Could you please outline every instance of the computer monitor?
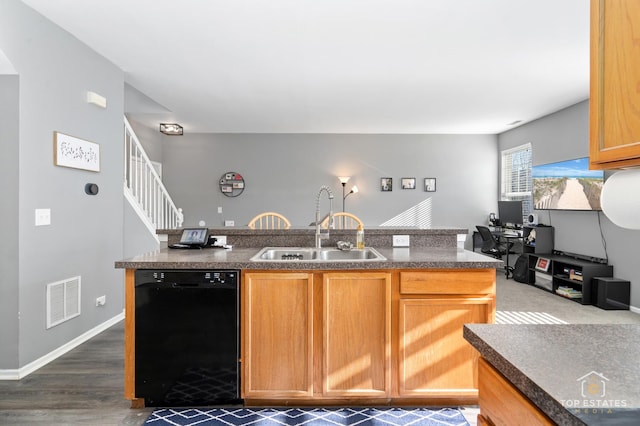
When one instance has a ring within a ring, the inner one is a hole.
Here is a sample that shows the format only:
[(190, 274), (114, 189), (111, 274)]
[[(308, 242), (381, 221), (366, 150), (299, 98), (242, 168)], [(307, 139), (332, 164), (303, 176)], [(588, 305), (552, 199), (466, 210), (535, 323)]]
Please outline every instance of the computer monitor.
[(523, 214), (522, 201), (498, 201), (498, 217), (502, 226), (508, 226), (521, 227), (523, 223)]

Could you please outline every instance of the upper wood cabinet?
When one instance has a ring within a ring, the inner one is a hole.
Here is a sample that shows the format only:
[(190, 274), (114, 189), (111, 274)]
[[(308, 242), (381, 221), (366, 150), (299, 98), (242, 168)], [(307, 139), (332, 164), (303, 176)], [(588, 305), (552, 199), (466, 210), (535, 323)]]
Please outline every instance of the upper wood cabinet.
[(640, 0), (591, 0), (591, 75), (590, 98), (590, 166), (595, 169), (611, 169), (635, 166), (640, 166)]

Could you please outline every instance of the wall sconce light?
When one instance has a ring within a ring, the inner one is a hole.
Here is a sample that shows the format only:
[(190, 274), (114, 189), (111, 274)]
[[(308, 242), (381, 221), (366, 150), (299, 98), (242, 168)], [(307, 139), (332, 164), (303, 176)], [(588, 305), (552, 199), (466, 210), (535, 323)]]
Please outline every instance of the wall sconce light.
[(345, 194), (346, 188), (346, 183), (349, 181), (350, 177), (341, 177), (343, 176), (337, 178), (340, 180), (342, 186), (343, 200), (343, 212), (345, 212), (345, 201), (348, 196), (353, 193), (357, 193), (359, 191), (356, 185), (355, 185), (351, 188), (350, 192)]
[(86, 94), (86, 102), (97, 106), (103, 109), (107, 107), (107, 99), (104, 97), (94, 92), (90, 91), (89, 90)]
[(179, 136), (183, 135), (183, 127), (178, 124), (174, 123), (160, 123), (160, 132), (166, 135), (175, 136)]

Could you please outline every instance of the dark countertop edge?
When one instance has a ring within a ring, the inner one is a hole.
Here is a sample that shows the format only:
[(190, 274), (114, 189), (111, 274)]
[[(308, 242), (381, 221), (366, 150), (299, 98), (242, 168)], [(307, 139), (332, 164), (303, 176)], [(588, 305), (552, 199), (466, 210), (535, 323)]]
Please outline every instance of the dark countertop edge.
[(586, 424), (572, 413), (551, 395), (533, 381), (517, 367), (510, 362), (491, 346), (487, 343), (467, 325), (463, 326), (463, 337), (499, 372), (517, 389), (524, 395), (546, 415), (552, 420), (558, 424), (565, 425), (576, 425), (581, 426)]
[(260, 270), (364, 270), (399, 269), (493, 269), (502, 267), (503, 261), (484, 255), (466, 250), (435, 248), (413, 248), (405, 253), (405, 249), (381, 248), (377, 249), (388, 260), (367, 262), (338, 261), (322, 262), (256, 262), (249, 260), (262, 248), (239, 248), (225, 253), (225, 259), (216, 258), (216, 252), (210, 252), (213, 256), (208, 256), (206, 251), (179, 250), (174, 252), (169, 249), (163, 249), (115, 262), (115, 267), (125, 269), (225, 269)]
[[(230, 227), (208, 228), (211, 235), (271, 235), (294, 234), (302, 234), (306, 235), (315, 233), (315, 227), (296, 227), (288, 229), (272, 229), (266, 230), (252, 229), (245, 227)], [(365, 227), (365, 232), (371, 232), (372, 234), (387, 235), (407, 233), (417, 235), (449, 235), (468, 234), (469, 230), (465, 228), (425, 228), (403, 227)], [(156, 234), (163, 235), (180, 235), (184, 229), (188, 227), (177, 229), (160, 229), (156, 230)], [(338, 233), (353, 234), (353, 230), (332, 229), (331, 232)]]
[(295, 270), (354, 270), (409, 269), (495, 269), (498, 265), (492, 262), (437, 261), (427, 262), (390, 262), (386, 261), (376, 262), (274, 262), (229, 262), (195, 261), (182, 262), (172, 261), (125, 261), (115, 261), (115, 268), (124, 269), (239, 269), (248, 271), (253, 270), (280, 270), (284, 271)]

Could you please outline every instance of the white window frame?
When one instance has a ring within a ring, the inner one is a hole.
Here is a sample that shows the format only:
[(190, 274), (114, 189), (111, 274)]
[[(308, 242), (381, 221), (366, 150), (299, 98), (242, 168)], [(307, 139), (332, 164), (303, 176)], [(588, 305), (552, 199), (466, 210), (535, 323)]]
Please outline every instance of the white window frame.
[[(531, 176), (532, 166), (532, 147), (530, 142), (525, 144), (505, 150), (501, 151), (501, 180), (500, 199), (508, 201), (523, 200), (523, 218), (528, 216), (533, 210), (532, 205), (532, 180)], [(513, 180), (519, 180), (516, 184), (517, 188), (514, 189)], [(514, 160), (518, 170), (513, 170)]]

